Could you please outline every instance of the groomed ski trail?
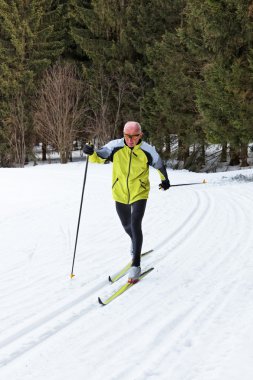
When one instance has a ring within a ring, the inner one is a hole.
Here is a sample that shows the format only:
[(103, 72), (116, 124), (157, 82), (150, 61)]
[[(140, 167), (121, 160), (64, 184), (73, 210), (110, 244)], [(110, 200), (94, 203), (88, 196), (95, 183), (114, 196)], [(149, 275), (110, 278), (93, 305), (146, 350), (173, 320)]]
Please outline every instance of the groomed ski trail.
[[(12, 266), (0, 279), (2, 305), (8, 306), (8, 300), (20, 301), (12, 306), (13, 314), (3, 317), (0, 345), (0, 363), (2, 374), (19, 380), (42, 379), (41, 369), (46, 366), (49, 380), (60, 378), (64, 380), (71, 376), (80, 380), (80, 366), (84, 365), (85, 376), (95, 380), (101, 378), (108, 380), (120, 379), (127, 380), (165, 379), (182, 380), (240, 380), (251, 380), (253, 356), (244, 346), (252, 343), (253, 331), (248, 322), (252, 317), (253, 308), (250, 302), (253, 296), (253, 238), (251, 232), (253, 221), (252, 183), (223, 185), (210, 183), (199, 188), (192, 187), (172, 189), (163, 194), (152, 190), (144, 221), (145, 247), (151, 247), (155, 249), (146, 260), (145, 265), (151, 265), (156, 268), (144, 281), (104, 309), (97, 304), (97, 296), (111, 292), (112, 287), (107, 283), (107, 275), (122, 264), (125, 258), (115, 254), (104, 256), (97, 254), (94, 259), (101, 262), (97, 269), (93, 261), (94, 251), (87, 250), (80, 258), (75, 280), (69, 280), (66, 270), (69, 257), (61, 264), (57, 274), (46, 269), (49, 264), (56, 268), (56, 260), (49, 256), (43, 263), (40, 276), (24, 283), (21, 287), (16, 286), (20, 272), (19, 265)], [(36, 303), (41, 303), (39, 315), (29, 309), (30, 295), (37, 295)], [(102, 240), (109, 242), (106, 220), (96, 227), (101, 230)], [(85, 269), (90, 263), (96, 270), (94, 276), (84, 279)], [(120, 228), (115, 224), (113, 247), (117, 244)], [(47, 304), (47, 293), (57, 288), (57, 292), (50, 297)], [(238, 373), (232, 364), (238, 360)], [(67, 230), (63, 228), (63, 234), (68, 241)], [(91, 202), (96, 198), (97, 192), (91, 196)], [(18, 320), (17, 315), (23, 315), (23, 320)], [(66, 364), (66, 358), (70, 358), (70, 364)], [(29, 286), (35, 289), (32, 293)], [(40, 354), (45, 349), (47, 353)]]

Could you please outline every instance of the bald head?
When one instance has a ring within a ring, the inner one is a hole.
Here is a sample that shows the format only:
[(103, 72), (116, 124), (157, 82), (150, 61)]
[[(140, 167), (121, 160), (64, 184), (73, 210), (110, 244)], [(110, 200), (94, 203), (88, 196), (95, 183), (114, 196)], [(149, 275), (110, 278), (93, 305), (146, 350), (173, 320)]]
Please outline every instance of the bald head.
[(142, 137), (141, 125), (137, 122), (133, 121), (128, 121), (125, 125), (123, 130), (125, 142), (130, 148), (134, 148), (139, 142)]
[(123, 132), (129, 134), (137, 134), (141, 133), (141, 125), (137, 122), (133, 121), (129, 121), (125, 124)]

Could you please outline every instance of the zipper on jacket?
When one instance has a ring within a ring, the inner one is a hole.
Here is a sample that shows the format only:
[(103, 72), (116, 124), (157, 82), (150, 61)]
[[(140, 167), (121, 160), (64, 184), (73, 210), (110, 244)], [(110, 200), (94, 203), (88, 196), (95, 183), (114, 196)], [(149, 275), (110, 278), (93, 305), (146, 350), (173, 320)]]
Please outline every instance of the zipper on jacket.
[(128, 205), (130, 201), (130, 196), (129, 185), (128, 181), (129, 181), (130, 170), (132, 158), (132, 153), (133, 153), (131, 149), (129, 164), (128, 170), (127, 181), (128, 198)]

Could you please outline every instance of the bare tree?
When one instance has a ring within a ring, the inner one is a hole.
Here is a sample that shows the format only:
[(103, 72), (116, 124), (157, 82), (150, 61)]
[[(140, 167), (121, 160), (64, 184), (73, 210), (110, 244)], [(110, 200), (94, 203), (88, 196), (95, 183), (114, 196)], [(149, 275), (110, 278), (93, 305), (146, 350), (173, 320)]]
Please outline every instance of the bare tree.
[(125, 76), (120, 75), (119, 76), (117, 72), (114, 78), (116, 85), (116, 99), (117, 105), (115, 118), (114, 122), (113, 137), (115, 137), (117, 130), (120, 126), (119, 124), (120, 120), (121, 111), (125, 96), (129, 91), (130, 87), (129, 83), (129, 79)]
[(87, 130), (91, 138), (95, 138), (98, 144), (102, 144), (111, 139), (117, 137), (117, 132), (122, 126), (120, 126), (125, 97), (130, 96), (131, 90), (131, 85), (128, 77), (116, 69), (112, 75), (110, 75), (106, 72), (102, 66), (101, 66), (99, 70), (95, 72), (91, 72), (89, 77), (87, 77), (87, 82), (89, 86), (89, 92), (90, 110), (89, 115), (86, 121)]
[(27, 127), (25, 119), (25, 115), (24, 108), (25, 110), (24, 101), (24, 97), (19, 93), (15, 94), (9, 102), (9, 110), (8, 115), (3, 121), (3, 128), (1, 132), (8, 144), (9, 148), (9, 161), (19, 167), (24, 167), (26, 154), (25, 136)]
[(87, 129), (90, 137), (95, 139), (99, 145), (111, 138), (112, 131), (111, 118), (111, 105), (112, 79), (107, 76), (104, 72), (103, 68), (102, 67), (96, 72), (90, 71), (89, 76), (87, 76), (87, 81), (89, 88), (89, 93), (90, 111), (86, 123)]
[(72, 147), (72, 146), (84, 117), (84, 115), (87, 110), (84, 105), (84, 82), (79, 78), (76, 66), (69, 63), (62, 64), (58, 63), (46, 71), (42, 81), (35, 107), (34, 119), (35, 127), (42, 140), (52, 145), (59, 152), (61, 163), (67, 163)]

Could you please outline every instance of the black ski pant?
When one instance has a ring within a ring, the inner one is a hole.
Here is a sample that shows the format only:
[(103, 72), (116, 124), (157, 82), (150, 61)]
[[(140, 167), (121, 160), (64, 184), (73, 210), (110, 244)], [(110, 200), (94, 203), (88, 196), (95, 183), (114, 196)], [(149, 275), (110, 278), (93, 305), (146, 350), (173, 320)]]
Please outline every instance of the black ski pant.
[(140, 259), (143, 239), (142, 228), (142, 221), (145, 211), (147, 200), (143, 199), (135, 202), (131, 204), (125, 204), (116, 202), (116, 209), (119, 217), (124, 228), (126, 232), (130, 237), (132, 242), (133, 256), (133, 266), (140, 266)]

